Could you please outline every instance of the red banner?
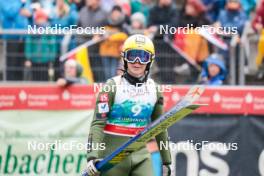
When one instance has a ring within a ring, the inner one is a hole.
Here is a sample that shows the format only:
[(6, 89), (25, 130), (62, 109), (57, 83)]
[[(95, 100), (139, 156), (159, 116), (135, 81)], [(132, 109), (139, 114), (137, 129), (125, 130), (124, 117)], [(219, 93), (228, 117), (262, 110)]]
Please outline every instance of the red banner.
[(95, 98), (95, 94), (93, 91), (93, 86), (71, 86), (67, 88), (61, 88), (54, 86), (49, 86), (46, 85), (42, 86), (28, 86), (10, 87), (4, 86), (6, 87), (0, 87), (0, 110), (22, 109), (43, 110), (57, 110), (78, 109), (92, 109), (94, 106)]
[[(260, 115), (264, 115), (264, 87), (207, 87), (204, 93), (200, 99), (195, 103), (202, 104), (207, 104), (207, 106), (202, 107), (197, 110), (196, 109), (196, 113), (217, 114), (241, 114), (245, 115), (250, 114)], [(179, 87), (175, 86), (171, 92), (164, 93), (165, 101), (165, 109), (169, 108), (177, 102), (187, 91), (189, 87)]]
[[(0, 87), (0, 110), (20, 110), (24, 109), (39, 110), (46, 110), (85, 109), (93, 109), (95, 105), (96, 94), (99, 89), (93, 85), (89, 86), (71, 86), (67, 88), (61, 88), (49, 85), (39, 86), (4, 86)], [(217, 114), (239, 114), (248, 115), (246, 114), (264, 115), (264, 87), (207, 87), (205, 92), (197, 103), (202, 104), (209, 104), (196, 111), (196, 113)], [(165, 110), (167, 110), (178, 102), (181, 97), (185, 95), (189, 88), (188, 86), (169, 86), (164, 89)]]

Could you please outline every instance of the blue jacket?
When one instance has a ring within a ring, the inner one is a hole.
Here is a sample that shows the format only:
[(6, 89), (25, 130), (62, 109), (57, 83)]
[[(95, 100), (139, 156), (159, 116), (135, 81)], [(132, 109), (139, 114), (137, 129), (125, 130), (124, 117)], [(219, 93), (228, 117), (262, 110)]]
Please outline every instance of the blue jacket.
[(69, 14), (66, 15), (62, 17), (57, 16), (54, 10), (51, 15), (51, 26), (55, 26), (57, 23), (57, 25), (61, 25), (61, 27), (70, 27), (70, 25), (77, 25), (78, 19), (78, 14), (77, 9), (75, 5), (71, 5), (70, 8)]
[[(68, 14), (63, 16), (64, 17), (59, 17), (55, 12), (55, 11), (52, 12), (50, 18), (51, 16), (50, 23), (52, 27), (57, 26), (62, 28), (69, 27), (72, 25), (76, 25), (77, 27), (78, 17), (78, 13), (76, 5), (72, 4), (70, 7), (70, 10)], [(76, 47), (76, 41), (74, 37), (69, 44), (69, 49), (72, 49)], [(61, 35), (59, 35), (55, 38), (57, 38), (57, 43), (60, 44), (63, 38), (63, 36)], [(54, 8), (55, 10), (55, 7)]]
[(247, 20), (247, 17), (244, 11), (243, 10), (237, 11), (233, 11), (224, 9), (224, 10), (221, 11), (219, 15), (218, 20), (221, 24), (222, 27), (237, 27), (238, 33), (241, 35), (243, 31), (244, 25)]
[(3, 29), (27, 29), (29, 22), (28, 18), (21, 15), (20, 14), (20, 10), (24, 5), (24, 8), (26, 8), (30, 10), (30, 2), (29, 0), (23, 5), (21, 1), (22, 0), (12, 0), (7, 2), (2, 0), (1, 2), (0, 0), (0, 8), (1, 14), (3, 19), (2, 24)]
[(206, 12), (207, 15), (210, 20), (210, 21), (215, 22), (218, 18), (218, 16), (221, 10), (224, 9), (225, 4), (225, 0), (202, 0), (202, 2), (203, 2), (205, 6), (210, 7), (209, 11)]
[(2, 27), (3, 20), (3, 16), (0, 9), (0, 30)]
[(243, 8), (247, 15), (248, 16), (249, 16), (251, 11), (254, 10), (254, 9), (256, 5), (256, 0), (241, 0), (241, 3)]
[[(202, 78), (206, 77), (209, 78), (207, 82), (203, 84), (214, 85), (222, 85), (224, 80), (225, 80), (227, 73), (226, 67), (223, 61), (217, 58), (214, 57), (213, 58), (211, 54), (205, 61), (203, 65), (202, 72), (201, 71), (201, 76)], [(214, 77), (210, 78), (209, 77), (208, 67), (210, 64), (214, 64), (220, 67), (220, 73)]]
[[(2, 28), (5, 29), (27, 29), (29, 24), (29, 20), (28, 18), (21, 15), (20, 16), (20, 11), (23, 7), (29, 10), (30, 10), (30, 0), (26, 0), (28, 1), (24, 4), (22, 4), (21, 0), (12, 0), (7, 2), (3, 0), (1, 0), (0, 3), (0, 12), (2, 16)], [(5, 35), (5, 38), (17, 38), (17, 36), (10, 36), (6, 37)]]

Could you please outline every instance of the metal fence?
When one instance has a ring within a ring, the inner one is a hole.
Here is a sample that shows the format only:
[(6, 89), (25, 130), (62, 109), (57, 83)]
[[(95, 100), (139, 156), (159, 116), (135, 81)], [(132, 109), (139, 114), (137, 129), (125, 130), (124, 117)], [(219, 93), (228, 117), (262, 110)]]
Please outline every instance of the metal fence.
[[(95, 81), (98, 82), (103, 82), (107, 79), (104, 73), (105, 69), (102, 62), (102, 58), (100, 54), (100, 45), (104, 38), (95, 42), (91, 40), (92, 36), (74, 35), (68, 35), (64, 36), (58, 35), (49, 35), (45, 36), (41, 35), (28, 35), (26, 31), (16, 31), (1, 31), (0, 33), (3, 37), (0, 41), (0, 79), (3, 81), (55, 81), (63, 75), (63, 64), (60, 60), (61, 56), (70, 55), (69, 51), (83, 44), (87, 46), (89, 53), (89, 57)], [(196, 83), (199, 76), (199, 71), (191, 66), (189, 72), (185, 73), (180, 73), (175, 70), (186, 62), (168, 42), (161, 37), (155, 37), (154, 42), (156, 49), (156, 59), (151, 72), (151, 76), (160, 83), (165, 84), (191, 84)], [(245, 45), (243, 42), (237, 43), (235, 39), (230, 41), (228, 66), (229, 74), (225, 84), (234, 85), (259, 84), (263, 84), (264, 80), (262, 79), (255, 79), (257, 73), (247, 72), (245, 70), (246, 66), (252, 66), (252, 60), (246, 58), (245, 49)], [(249, 38), (249, 46), (254, 46), (257, 41), (257, 36)]]

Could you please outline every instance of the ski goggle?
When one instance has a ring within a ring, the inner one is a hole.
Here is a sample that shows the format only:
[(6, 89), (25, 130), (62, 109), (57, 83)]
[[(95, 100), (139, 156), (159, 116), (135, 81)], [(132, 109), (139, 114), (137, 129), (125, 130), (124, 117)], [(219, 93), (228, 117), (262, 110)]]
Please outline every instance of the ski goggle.
[(127, 62), (132, 63), (136, 63), (134, 62), (138, 61), (142, 64), (146, 64), (150, 63), (152, 58), (152, 54), (151, 53), (144, 50), (136, 50), (132, 49), (134, 50), (128, 50), (124, 53), (124, 57)]

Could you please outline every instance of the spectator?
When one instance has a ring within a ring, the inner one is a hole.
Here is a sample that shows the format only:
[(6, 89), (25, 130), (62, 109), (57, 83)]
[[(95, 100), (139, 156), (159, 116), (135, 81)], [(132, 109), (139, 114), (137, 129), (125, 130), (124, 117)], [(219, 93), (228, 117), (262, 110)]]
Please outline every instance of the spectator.
[(221, 11), (219, 16), (217, 25), (223, 27), (229, 28), (236, 27), (238, 31), (239, 35), (241, 35), (243, 31), (244, 25), (247, 19), (247, 17), (244, 11), (241, 7), (240, 1), (238, 0), (228, 0), (224, 10)]
[(70, 25), (76, 25), (77, 23), (78, 18), (78, 14), (75, 8), (70, 8), (70, 6), (63, 0), (56, 0), (56, 3), (54, 8), (52, 12), (51, 20), (51, 24), (52, 26), (59, 25), (63, 28), (64, 27), (70, 27)]
[(130, 4), (131, 8), (131, 14), (133, 14), (139, 12), (143, 14), (147, 20), (148, 20), (151, 7), (152, 7), (153, 1), (151, 0), (131, 0)]
[(218, 18), (218, 16), (221, 10), (224, 9), (225, 1), (226, 0), (202, 0), (203, 3), (206, 7), (206, 13), (208, 18), (211, 22), (215, 22)]
[[(0, 5), (2, 14), (3, 21), (2, 22), (2, 27), (4, 30), (15, 29), (27, 29), (28, 25), (30, 24), (28, 19), (32, 17), (32, 12), (30, 8), (30, 1), (28, 0), (13, 0), (8, 2), (4, 1), (0, 1)], [(7, 39), (7, 64), (6, 62), (7, 70), (7, 80), (22, 80), (23, 75), (22, 72), (23, 71), (24, 55), (23, 50), (24, 52), (24, 37), (20, 35), (21, 36), (15, 35), (6, 35), (2, 37), (6, 39)]]
[(29, 24), (29, 17), (33, 16), (30, 8), (30, 1), (28, 0), (13, 0), (7, 3), (2, 1), (1, 0), (0, 5), (2, 13), (3, 21), (3, 29), (27, 29), (27, 28)]
[(181, 46), (186, 45), (183, 49), (186, 53), (188, 55), (197, 62), (202, 62), (208, 55), (209, 50), (208, 49), (208, 44), (206, 40), (196, 33), (193, 29), (197, 27), (202, 27), (202, 26), (210, 23), (208, 19), (205, 14), (206, 7), (205, 9), (205, 7), (200, 0), (187, 0), (187, 2), (185, 5), (183, 13), (177, 18), (176, 23), (177, 21), (176, 26), (179, 27), (188, 27), (189, 34), (182, 33), (182, 35), (179, 30), (179, 32), (175, 34), (174, 38), (177, 45)]
[(99, 52), (102, 58), (102, 61), (104, 69), (104, 73), (105, 79), (112, 77), (116, 74), (116, 71), (121, 51), (121, 47), (123, 43), (126, 39), (128, 37), (126, 33), (123, 32), (125, 19), (125, 15), (122, 11), (121, 7), (117, 6), (114, 6), (108, 19), (108, 24), (105, 28), (106, 31), (114, 34), (110, 34), (110, 36), (107, 40), (103, 41), (100, 45)]
[[(0, 29), (2, 29), (2, 23), (3, 23), (3, 15), (2, 14), (1, 6), (0, 6)], [(0, 4), (1, 5), (1, 4)]]
[(129, 1), (131, 0), (101, 0), (101, 8), (105, 10), (108, 13), (110, 13), (113, 7), (117, 5), (121, 7), (123, 11), (126, 15), (128, 18), (131, 14), (131, 9)]
[(264, 76), (264, 66), (263, 62), (264, 58), (264, 0), (262, 0), (260, 3), (259, 8), (257, 9), (255, 18), (253, 20), (253, 28), (260, 34), (258, 46), (258, 54), (256, 59), (256, 63), (259, 69), (258, 76), (259, 80), (260, 79)]
[(127, 27), (127, 32), (128, 30), (129, 35), (138, 34), (146, 34), (147, 31), (145, 30), (146, 28), (146, 22), (147, 24), (145, 16), (142, 13), (138, 12), (137, 12), (132, 15), (131, 14), (130, 21), (130, 26)]
[(252, 25), (254, 30), (258, 32), (261, 32), (264, 27), (264, 0), (261, 0), (261, 1), (258, 8), (257, 8), (255, 17), (253, 18)]
[(115, 4), (115, 5), (120, 6), (123, 11), (125, 15), (129, 17), (131, 15), (131, 11), (130, 0), (114, 0)]
[[(247, 17), (244, 11), (241, 6), (240, 0), (228, 0), (225, 6), (225, 9), (220, 12), (217, 22), (215, 24), (216, 27), (220, 27), (224, 28), (224, 31), (237, 30), (238, 35), (239, 35), (236, 40), (236, 42), (239, 42), (244, 28), (244, 26), (247, 20)], [(219, 53), (223, 55), (225, 62), (227, 65), (228, 70), (230, 70), (229, 68), (231, 67), (229, 59), (229, 50), (221, 50), (220, 48)], [(224, 33), (223, 34), (223, 39), (225, 43), (230, 44), (233, 34), (228, 32)], [(239, 49), (237, 46), (235, 49), (235, 62), (238, 62), (238, 57)]]
[(43, 8), (46, 13), (47, 15), (48, 13), (49, 18), (52, 18), (52, 16), (54, 9), (54, 1), (56, 0), (40, 0), (39, 3), (40, 3), (42, 8)]
[(157, 53), (156, 51), (157, 60), (156, 62), (158, 70), (158, 75), (157, 79), (167, 84), (174, 83), (174, 78), (171, 77), (171, 66), (172, 68), (175, 62), (175, 58), (170, 56), (166, 54), (170, 48), (167, 43), (163, 41), (163, 37), (164, 35), (163, 33), (159, 33), (158, 30), (162, 24), (162, 27), (173, 26), (177, 14), (177, 10), (175, 4), (171, 1), (173, 0), (159, 0), (155, 2), (157, 2), (150, 10), (148, 22), (148, 27), (147, 31), (148, 35), (153, 36), (154, 36), (154, 43), (156, 48), (158, 48)]
[(241, 0), (241, 4), (243, 9), (249, 18), (250, 13), (255, 9), (256, 4), (256, 0)]
[(73, 8), (77, 10), (78, 11), (80, 11), (82, 7), (83, 8), (85, 5), (85, 0), (68, 0), (69, 5), (70, 3), (71, 8)]
[(205, 60), (201, 74), (201, 78), (200, 83), (207, 85), (222, 85), (226, 77), (226, 68), (223, 60), (221, 57), (221, 55), (215, 53), (211, 55)]
[[(63, 32), (65, 30), (60, 31), (60, 29), (63, 29), (72, 25), (77, 25), (78, 19), (78, 14), (76, 10), (77, 9), (72, 6), (70, 6), (63, 0), (54, 0), (55, 4), (52, 10), (50, 17), (50, 22), (51, 26), (57, 28), (59, 33)], [(62, 35), (57, 35), (56, 37), (57, 47), (60, 48), (64, 36)], [(69, 44), (69, 48), (71, 49), (75, 47), (76, 47), (75, 38), (72, 38)], [(56, 60), (55, 65), (55, 67), (59, 67), (60, 62), (59, 64), (58, 60)], [(55, 76), (56, 78), (58, 74), (59, 76), (59, 70), (56, 70)], [(62, 53), (61, 52), (59, 49), (57, 54), (59, 55)]]
[[(90, 27), (101, 27), (105, 26), (107, 22), (107, 18), (108, 14), (107, 13), (101, 6), (101, 0), (88, 0), (84, 1), (86, 2), (85, 6), (80, 10), (79, 17), (78, 26), (83, 28)], [(89, 47), (90, 59), (90, 61), (95, 81), (98, 82), (104, 81), (104, 78), (102, 73), (101, 72), (102, 61), (101, 60), (97, 53), (99, 52), (99, 50), (98, 45), (94, 45)], [(90, 36), (86, 35), (88, 36), (82, 36), (78, 38), (78, 43), (83, 43), (92, 38), (91, 34)]]
[[(210, 22), (205, 13), (206, 12), (206, 8), (203, 3), (199, 0), (187, 0), (182, 12), (176, 20), (176, 27), (187, 27), (188, 33), (186, 33), (186, 30), (179, 30), (174, 36), (174, 45), (183, 51), (185, 55), (189, 57), (189, 59), (194, 60), (197, 65), (204, 61), (208, 57), (209, 53), (209, 49), (207, 40), (206, 40), (199, 34), (193, 28), (201, 27), (210, 23)], [(195, 68), (190, 66), (184, 59), (179, 59), (178, 62), (183, 62), (174, 67), (174, 71), (179, 75), (191, 75), (187, 81), (191, 83), (197, 80), (197, 76), (199, 75), (199, 71)]]
[(73, 84), (86, 84), (88, 83), (86, 79), (82, 77), (81, 77), (83, 70), (82, 66), (75, 60), (73, 59), (68, 59), (64, 64), (64, 77), (57, 80), (57, 85), (61, 87), (67, 86)]
[(147, 21), (145, 17), (142, 13), (138, 12), (136, 13), (135, 13), (131, 16), (130, 20), (131, 24), (131, 27), (134, 29), (145, 29), (147, 25)]
[(101, 7), (100, 2), (102, 1), (98, 0), (86, 0), (86, 6), (84, 6), (81, 10), (79, 14), (80, 18), (79, 19), (79, 26), (84, 28), (87, 27), (98, 27), (105, 26), (107, 18), (107, 14)]
[(177, 27), (191, 27), (193, 28), (200, 27), (203, 25), (207, 25), (211, 22), (210, 21), (206, 16), (205, 11), (206, 13), (206, 8), (200, 0), (187, 0), (182, 12), (180, 14), (176, 19), (175, 22)]
[[(43, 81), (47, 81), (48, 79), (48, 73), (47, 71), (50, 66), (51, 68), (52, 62), (54, 62), (57, 55), (57, 50), (58, 50), (56, 41), (56, 37), (52, 35), (47, 35), (43, 34), (41, 35), (31, 35), (27, 36), (26, 40), (25, 49), (25, 55), (27, 59), (25, 62), (24, 79), (25, 80)], [(48, 16), (43, 9), (37, 9), (34, 15), (34, 23), (37, 27), (37, 28), (41, 27), (45, 27), (49, 25), (48, 20)]]
[(172, 1), (173, 0), (158, 0), (158, 2), (155, 6), (150, 9), (149, 21), (148, 25), (151, 32), (155, 32), (158, 28), (159, 25), (169, 25), (169, 26), (173, 25), (173, 23), (176, 17), (176, 13), (177, 11), (175, 6)]
[(116, 0), (101, 0), (101, 8), (103, 9), (108, 13), (110, 13), (113, 7), (113, 6), (117, 5), (115, 1)]

